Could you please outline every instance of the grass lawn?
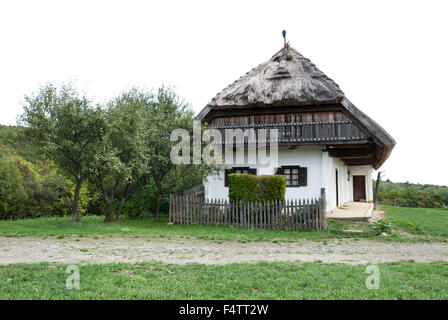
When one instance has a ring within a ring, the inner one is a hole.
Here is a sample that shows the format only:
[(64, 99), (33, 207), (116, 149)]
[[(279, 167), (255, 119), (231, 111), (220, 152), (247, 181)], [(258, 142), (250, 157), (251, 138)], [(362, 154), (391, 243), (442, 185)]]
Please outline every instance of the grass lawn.
[(448, 209), (430, 208), (406, 208), (390, 206), (381, 206), (386, 212), (387, 219), (397, 226), (410, 233), (422, 235), (427, 235), (443, 237), (448, 237)]
[[(316, 240), (323, 240), (338, 237), (373, 237), (369, 234), (351, 234), (341, 233), (343, 229), (350, 228), (350, 223), (343, 223), (332, 220), (328, 221), (329, 232), (315, 231), (267, 230), (252, 228), (238, 228), (226, 225), (217, 226), (211, 225), (168, 225), (168, 218), (163, 216), (159, 222), (155, 222), (151, 219), (129, 220), (123, 218), (115, 223), (103, 223), (103, 217), (93, 216), (84, 216), (81, 222), (72, 222), (70, 218), (44, 218), (8, 221), (0, 221), (0, 236), (25, 236), (48, 237), (66, 237), (75, 236), (79, 237), (90, 236), (141, 236), (164, 237), (176, 236), (181, 237), (191, 237), (209, 240), (230, 240), (243, 242), (252, 241), (293, 241), (301, 239)], [(362, 224), (365, 229), (369, 226)]]
[(276, 263), (213, 265), (188, 264), (182, 265), (155, 263), (121, 264), (90, 265), (80, 266), (80, 290), (66, 290), (67, 266), (59, 264), (17, 264), (0, 266), (0, 299), (448, 299), (448, 263), (423, 263), (403, 262), (378, 265), (380, 273), (380, 289), (366, 289), (366, 265), (353, 265), (310, 263)]
[[(167, 216), (162, 217), (160, 222), (155, 222), (151, 219), (129, 220), (122, 218), (116, 223), (103, 223), (103, 217), (95, 216), (84, 216), (81, 222), (72, 222), (69, 217), (42, 218), (10, 221), (0, 221), (0, 236), (73, 237), (100, 236), (140, 236), (163, 237), (191, 237), (209, 240), (230, 240), (243, 242), (252, 241), (294, 241), (302, 239), (321, 241), (337, 238), (366, 238), (384, 241), (414, 241), (421, 240), (430, 241), (435, 240), (448, 241), (448, 209), (403, 208), (388, 206), (382, 206), (386, 211), (386, 218), (392, 222), (396, 231), (402, 230), (416, 235), (412, 237), (403, 236), (396, 232), (392, 237), (384, 237), (378, 236), (371, 232), (372, 226), (362, 222), (342, 222), (328, 219), (328, 232), (318, 231), (286, 231), (239, 228), (228, 226), (198, 225), (168, 225)], [(365, 231), (361, 234), (343, 233), (344, 229), (359, 229)]]

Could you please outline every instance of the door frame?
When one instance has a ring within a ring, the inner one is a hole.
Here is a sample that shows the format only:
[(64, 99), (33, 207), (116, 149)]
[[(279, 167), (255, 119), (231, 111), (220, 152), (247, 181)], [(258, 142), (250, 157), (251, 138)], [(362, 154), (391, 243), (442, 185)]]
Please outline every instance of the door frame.
[[(358, 202), (360, 202), (360, 199), (365, 199), (363, 200), (367, 201), (366, 179), (366, 175), (354, 175), (352, 176), (353, 184), (353, 201)], [(358, 190), (360, 187), (364, 190), (364, 197), (356, 197), (357, 193), (361, 192)], [(362, 188), (360, 185), (357, 184), (362, 184), (360, 181), (360, 180), (364, 183), (363, 184)], [(361, 178), (363, 179), (359, 179), (360, 178)], [(355, 182), (356, 180), (356, 184)]]
[(337, 167), (335, 170), (335, 176), (336, 190), (335, 188), (336, 194), (336, 207), (340, 206), (339, 205), (339, 173)]

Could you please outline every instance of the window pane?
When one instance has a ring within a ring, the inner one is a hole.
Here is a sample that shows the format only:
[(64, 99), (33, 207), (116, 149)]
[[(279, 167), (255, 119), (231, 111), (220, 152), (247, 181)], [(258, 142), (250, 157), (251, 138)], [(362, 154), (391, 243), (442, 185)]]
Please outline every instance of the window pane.
[(286, 185), (289, 186), (290, 184), (290, 180), (286, 180)]
[(245, 174), (248, 174), (248, 170), (243, 170), (244, 175)]
[(293, 174), (292, 178), (296, 180), (298, 180), (298, 174)]
[(298, 185), (298, 181), (296, 180), (295, 180), (291, 183), (294, 185)]
[(291, 173), (290, 172), (290, 169), (284, 169), (284, 173), (287, 174)]
[(298, 174), (298, 170), (299, 169), (295, 168), (293, 170), (292, 168), (292, 172), (295, 174)]

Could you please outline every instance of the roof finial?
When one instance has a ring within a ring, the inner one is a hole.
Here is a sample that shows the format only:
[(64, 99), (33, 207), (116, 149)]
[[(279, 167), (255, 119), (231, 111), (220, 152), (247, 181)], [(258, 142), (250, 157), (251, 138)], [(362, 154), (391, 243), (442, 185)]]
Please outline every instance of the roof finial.
[(284, 48), (289, 49), (289, 42), (286, 41), (286, 30), (282, 30), (282, 35), (284, 39)]

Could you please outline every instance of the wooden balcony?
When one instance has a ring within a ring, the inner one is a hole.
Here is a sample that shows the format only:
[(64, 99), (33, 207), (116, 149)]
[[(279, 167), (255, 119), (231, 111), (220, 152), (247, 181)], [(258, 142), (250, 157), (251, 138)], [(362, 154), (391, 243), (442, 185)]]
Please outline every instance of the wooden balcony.
[[(299, 145), (322, 144), (360, 144), (368, 142), (368, 136), (362, 131), (351, 121), (329, 121), (327, 122), (299, 122), (264, 124), (233, 125), (229, 126), (216, 126), (211, 128), (221, 131), (223, 143), (238, 143), (236, 144), (251, 143), (269, 143), (271, 130), (278, 129), (278, 145)], [(244, 137), (231, 135), (232, 130), (241, 129), (248, 137)], [(250, 133), (251, 128), (253, 133), (251, 137)], [(226, 130), (229, 131), (226, 136)]]

